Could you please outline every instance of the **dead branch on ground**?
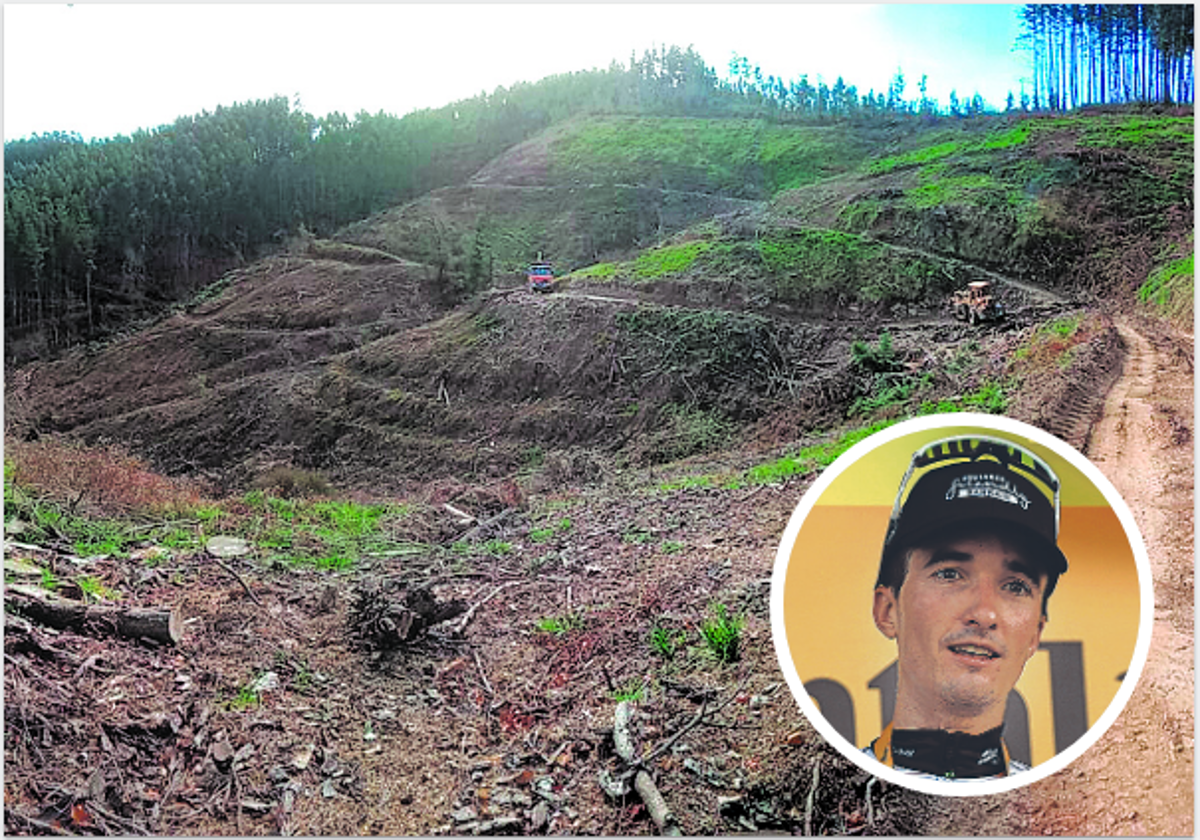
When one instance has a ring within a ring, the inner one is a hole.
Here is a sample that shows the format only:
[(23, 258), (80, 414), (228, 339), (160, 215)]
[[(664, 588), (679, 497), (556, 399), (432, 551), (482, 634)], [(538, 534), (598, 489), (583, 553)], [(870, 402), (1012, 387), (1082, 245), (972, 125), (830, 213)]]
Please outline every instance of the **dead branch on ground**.
[(13, 583), (5, 588), (5, 604), (15, 612), (33, 621), (56, 629), (73, 631), (95, 636), (118, 636), (133, 640), (148, 639), (162, 644), (177, 645), (183, 638), (183, 620), (177, 608), (166, 611), (140, 608), (127, 608), (105, 605), (89, 605), (57, 597), (36, 587)]

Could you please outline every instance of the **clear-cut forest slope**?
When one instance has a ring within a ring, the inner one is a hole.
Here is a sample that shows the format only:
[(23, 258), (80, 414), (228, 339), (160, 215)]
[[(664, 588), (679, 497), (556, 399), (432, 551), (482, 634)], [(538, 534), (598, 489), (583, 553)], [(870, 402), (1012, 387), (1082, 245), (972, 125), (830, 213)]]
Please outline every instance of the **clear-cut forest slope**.
[[(8, 429), (19, 436), (55, 432), (124, 443), (169, 474), (199, 472), (235, 486), (278, 462), (325, 472), (341, 486), (399, 488), (438, 475), (469, 479), (513, 475), (544, 451), (571, 447), (641, 463), (685, 457), (769, 428), (775, 416), (805, 414), (815, 426), (843, 418), (854, 402), (880, 398), (851, 364), (850, 343), (921, 328), (958, 338), (967, 333), (944, 315), (943, 296), (966, 281), (996, 276), (1015, 313), (1056, 301), (1132, 297), (1153, 271), (1187, 253), (1192, 215), (1192, 118), (1135, 112), (968, 121), (905, 135), (886, 147), (846, 126), (781, 128), (754, 121), (675, 118), (596, 118), (571, 120), (511, 149), (468, 180), (351, 225), (331, 240), (296, 239), (287, 250), (225, 276), (188, 306), (135, 335), (21, 370), (7, 389)], [(881, 386), (922, 396), (911, 407), (952, 394), (945, 367), (926, 358), (917, 373)], [(554, 295), (534, 296), (521, 290), (520, 266), (539, 252), (570, 272)], [(454, 291), (470, 272), (485, 272), (491, 286), (459, 306)]]
[[(823, 743), (788, 696), (771, 642), (768, 596), (772, 562), (789, 514), (821, 468), (868, 433), (907, 416), (970, 409), (1021, 418), (1110, 459), (1112, 470), (1161, 475), (1173, 492), (1189, 493), (1194, 135), (1190, 109), (1117, 109), (1084, 113), (786, 126), (760, 120), (683, 117), (574, 117), (521, 137), (450, 182), (349, 225), (293, 236), (273, 254), (238, 267), (150, 326), (5, 371), (6, 578), (96, 606), (178, 611), (184, 638), (171, 648), (6, 614), (5, 827), (9, 833), (409, 835), (495, 833), (649, 834), (657, 830), (639, 794), (608, 795), (602, 785), (625, 767), (614, 753), (614, 705), (632, 701), (657, 786), (685, 834), (1039, 834), (1097, 827), (1091, 776), (1170, 757), (1172, 780), (1190, 779), (1190, 710), (1162, 695), (1184, 675), (1161, 645), (1131, 720), (1087, 763), (1025, 792), (953, 802), (878, 784)], [(1163, 507), (1146, 536), (1165, 551), (1154, 571), (1172, 644), (1191, 630), (1180, 614), (1192, 600), (1191, 560), (1178, 562), (1186, 521)], [(420, 606), (428, 596), (461, 612), (395, 651), (371, 648), (389, 602)], [(993, 281), (1009, 317), (976, 328), (953, 319), (945, 295), (975, 278)], [(1162, 796), (1107, 781), (1144, 829), (1188, 830)], [(526, 291), (521, 268), (541, 253), (563, 274), (551, 294)], [(1118, 452), (1094, 435), (1116, 423), (1131, 441)], [(1162, 498), (1151, 481), (1130, 489)]]

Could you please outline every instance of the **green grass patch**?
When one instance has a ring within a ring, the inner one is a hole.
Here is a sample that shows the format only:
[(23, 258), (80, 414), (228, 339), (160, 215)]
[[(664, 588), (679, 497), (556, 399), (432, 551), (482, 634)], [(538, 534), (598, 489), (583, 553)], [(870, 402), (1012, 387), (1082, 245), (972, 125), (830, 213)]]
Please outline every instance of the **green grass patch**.
[(1137, 298), (1141, 303), (1153, 306), (1169, 317), (1191, 316), (1194, 305), (1194, 254), (1188, 254), (1154, 269), (1137, 291)]
[(998, 381), (985, 381), (977, 389), (962, 396), (961, 401), (962, 405), (974, 410), (987, 413), (1002, 414), (1008, 406), (1010, 389), (1005, 384)]
[(765, 198), (781, 190), (802, 186), (856, 167), (870, 149), (848, 126), (783, 126), (761, 120), (636, 117), (596, 117), (578, 121), (550, 146), (551, 173), (553, 178), (593, 184), (611, 184), (616, 171), (625, 183), (687, 191), (708, 192), (746, 198)]
[(896, 418), (872, 423), (864, 427), (847, 432), (834, 441), (808, 446), (793, 455), (786, 455), (776, 461), (754, 467), (745, 472), (746, 483), (757, 484), (773, 482), (797, 475), (805, 475), (819, 468), (823, 468), (832, 464), (834, 460), (851, 447), (872, 434), (898, 422)]
[(968, 173), (957, 175), (937, 175), (927, 178), (925, 182), (905, 191), (905, 200), (910, 206), (920, 209), (926, 209), (948, 204), (970, 204), (979, 206), (1018, 205), (1024, 201), (1022, 194), (999, 181), (992, 174), (980, 173)]
[(643, 700), (645, 695), (645, 684), (643, 680), (638, 677), (629, 681), (623, 686), (612, 693), (612, 699), (618, 702), (637, 702)]
[(681, 630), (660, 625), (656, 625), (651, 628), (648, 640), (649, 647), (654, 654), (666, 661), (670, 661), (687, 640), (687, 634)]
[(606, 281), (614, 279), (618, 272), (618, 263), (604, 262), (576, 270), (570, 273), (570, 277), (576, 279), (588, 279), (602, 281)]
[(562, 637), (576, 630), (582, 629), (584, 625), (583, 617), (578, 613), (574, 612), (558, 616), (551, 616), (538, 619), (534, 622), (536, 630), (557, 637)]
[(942, 295), (953, 283), (932, 260), (922, 256), (902, 252), (854, 233), (823, 229), (801, 229), (788, 231), (773, 231), (758, 239), (759, 256), (767, 269), (777, 297), (783, 300), (831, 299), (839, 296), (868, 302), (922, 300), (933, 294)]
[(513, 544), (499, 539), (493, 539), (485, 542), (482, 547), (483, 552), (497, 557), (509, 554), (513, 551)]
[(867, 148), (860, 142), (855, 142), (850, 136), (819, 129), (801, 129), (770, 126), (765, 132), (758, 150), (768, 195), (774, 195), (784, 190), (799, 188), (852, 169), (860, 162)]
[(959, 404), (953, 400), (944, 399), (935, 401), (931, 400), (922, 402), (915, 413), (918, 416), (925, 416), (933, 414), (960, 412), (963, 410)]
[(542, 528), (533, 530), (528, 533), (528, 539), (532, 542), (536, 544), (544, 543), (554, 536), (555, 532), (554, 528)]
[(734, 663), (740, 658), (741, 632), (745, 625), (745, 616), (731, 617), (728, 613), (728, 608), (723, 604), (715, 604), (711, 609), (713, 615), (701, 624), (700, 631), (709, 651), (722, 663)]
[(356, 558), (346, 555), (340, 554), (317, 556), (312, 561), (316, 568), (326, 571), (345, 571), (355, 566)]
[(1194, 119), (1190, 117), (1127, 115), (1091, 115), (1085, 117), (1063, 118), (1055, 122), (1055, 127), (1074, 128), (1081, 130), (1079, 144), (1085, 146), (1124, 149), (1165, 146), (1192, 146), (1194, 142)]
[(673, 274), (680, 274), (688, 270), (704, 252), (711, 247), (711, 243), (701, 240), (697, 240), (679, 244), (662, 246), (640, 252), (634, 262), (634, 277), (639, 280), (649, 280)]
[(1082, 320), (1082, 314), (1076, 314), (1059, 318), (1041, 325), (1036, 329), (1035, 334), (1040, 337), (1051, 337), (1064, 340), (1073, 337), (1080, 327)]
[(999, 150), (1016, 147), (1027, 143), (1033, 131), (1033, 124), (1027, 121), (1021, 123), (1014, 127), (1005, 131), (999, 131), (989, 134), (982, 143), (982, 148), (986, 150)]
[(706, 488), (714, 486), (714, 480), (712, 476), (708, 475), (699, 475), (695, 476), (686, 476), (676, 480), (658, 484), (658, 490), (665, 492), (669, 492), (681, 489), (687, 489)]
[(963, 141), (951, 141), (916, 149), (897, 155), (883, 158), (870, 163), (868, 167), (868, 172), (873, 175), (885, 174), (901, 167), (908, 167), (921, 165), (946, 158), (961, 152), (966, 147)]
[(785, 456), (773, 462), (756, 466), (747, 471), (746, 477), (749, 482), (755, 484), (762, 484), (780, 480), (796, 475), (806, 474), (812, 470), (814, 465), (810, 463), (806, 463), (793, 456)]

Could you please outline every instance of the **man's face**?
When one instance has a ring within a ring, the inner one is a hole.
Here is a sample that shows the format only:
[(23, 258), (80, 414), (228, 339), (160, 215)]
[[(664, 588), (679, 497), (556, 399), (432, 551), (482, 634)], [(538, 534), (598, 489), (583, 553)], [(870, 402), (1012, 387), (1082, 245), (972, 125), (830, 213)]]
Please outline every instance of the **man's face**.
[(1034, 571), (1018, 550), (994, 534), (982, 532), (911, 550), (907, 573), (898, 595), (886, 586), (875, 591), (874, 617), (879, 630), (899, 644), (899, 688), (895, 721), (901, 728), (932, 728), (979, 732), (1001, 724), (1007, 696), (1039, 644), (1044, 621), (1042, 614), (1042, 592), (1047, 577)]

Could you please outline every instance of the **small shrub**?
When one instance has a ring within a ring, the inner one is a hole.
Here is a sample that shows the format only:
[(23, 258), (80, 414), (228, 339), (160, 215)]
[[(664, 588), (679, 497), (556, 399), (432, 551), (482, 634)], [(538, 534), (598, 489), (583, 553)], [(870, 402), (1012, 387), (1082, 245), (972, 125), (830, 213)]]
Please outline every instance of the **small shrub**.
[(528, 539), (535, 544), (539, 544), (547, 541), (554, 535), (555, 531), (553, 528), (543, 528), (530, 531), (528, 534)]
[(892, 344), (892, 337), (889, 332), (884, 332), (880, 336), (876, 345), (860, 340), (853, 341), (850, 349), (851, 363), (862, 370), (873, 373), (884, 373), (897, 372), (903, 368), (902, 363)]
[(672, 660), (678, 650), (686, 640), (686, 634), (681, 630), (675, 630), (660, 625), (656, 625), (650, 630), (649, 641), (650, 648), (656, 655), (665, 660)]
[(617, 702), (637, 702), (643, 700), (645, 695), (645, 684), (643, 680), (636, 678), (626, 683), (623, 687), (616, 690), (611, 697)]
[(498, 539), (493, 539), (483, 543), (483, 551), (494, 556), (503, 556), (509, 554), (513, 549), (512, 544)]
[(76, 581), (82, 592), (86, 595), (98, 600), (114, 600), (115, 593), (103, 585), (99, 578), (92, 576), (84, 576)]
[(160, 515), (187, 512), (200, 503), (200, 482), (170, 479), (152, 472), (145, 463), (116, 445), (92, 446), (44, 434), (37, 441), (29, 442), (10, 437), (5, 440), (6, 482), (13, 486), (36, 490), (53, 501), (66, 505), (72, 513), (78, 511), (100, 516), (113, 516), (141, 513)]
[(255, 707), (260, 704), (261, 700), (259, 693), (253, 690), (252, 685), (245, 685), (240, 688), (235, 696), (229, 703), (229, 708), (234, 711), (240, 711)]
[(1073, 336), (1080, 326), (1082, 319), (1082, 315), (1074, 315), (1060, 318), (1043, 325), (1038, 328), (1038, 332), (1047, 336), (1053, 336), (1060, 339), (1067, 339)]
[(270, 469), (256, 478), (252, 483), (253, 488), (265, 491), (272, 491), (277, 495), (287, 499), (327, 494), (331, 489), (328, 480), (318, 473), (280, 464)]
[(561, 616), (546, 617), (536, 620), (535, 625), (537, 630), (558, 637), (564, 636), (574, 630), (581, 629), (583, 625), (582, 617), (577, 613), (571, 613)]
[(736, 662), (740, 655), (741, 632), (745, 623), (744, 617), (731, 618), (724, 603), (713, 606), (713, 617), (704, 621), (701, 626), (701, 633), (709, 649), (718, 660), (724, 663)]
[(40, 583), (41, 587), (47, 590), (52, 591), (56, 590), (59, 586), (59, 582), (56, 576), (48, 567), (41, 570), (41, 578)]

